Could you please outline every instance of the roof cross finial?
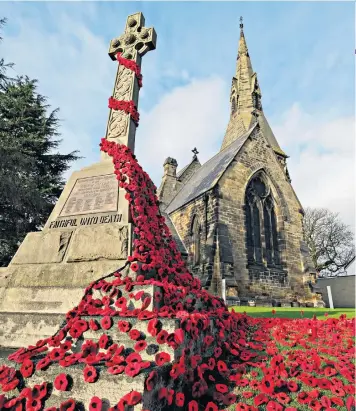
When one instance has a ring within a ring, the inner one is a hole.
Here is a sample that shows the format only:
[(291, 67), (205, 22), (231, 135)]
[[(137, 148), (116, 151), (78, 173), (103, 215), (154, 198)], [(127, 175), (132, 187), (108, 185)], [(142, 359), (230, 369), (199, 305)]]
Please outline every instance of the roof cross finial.
[(240, 28), (242, 32), (243, 29), (243, 18), (241, 15), (239, 21), (240, 19)]
[(192, 150), (190, 151), (192, 151), (194, 155), (193, 158), (197, 158), (197, 154), (199, 154), (199, 153), (196, 147)]

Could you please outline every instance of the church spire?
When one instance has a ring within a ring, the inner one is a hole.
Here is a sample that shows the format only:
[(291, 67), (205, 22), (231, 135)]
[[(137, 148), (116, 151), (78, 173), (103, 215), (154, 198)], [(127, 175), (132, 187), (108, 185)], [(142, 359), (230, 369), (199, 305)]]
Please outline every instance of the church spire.
[(253, 71), (244, 31), (244, 26), (242, 17), (240, 17), (240, 37), (238, 47), (238, 51), (236, 67), (236, 71), (232, 81), (231, 91), (230, 95), (231, 113), (230, 119), (224, 139), (221, 148), (222, 151), (235, 140), (250, 129), (253, 126), (257, 118), (261, 128), (272, 147), (278, 154), (285, 155), (279, 146), (273, 133), (264, 115), (261, 101), (262, 95), (257, 78), (257, 74)]

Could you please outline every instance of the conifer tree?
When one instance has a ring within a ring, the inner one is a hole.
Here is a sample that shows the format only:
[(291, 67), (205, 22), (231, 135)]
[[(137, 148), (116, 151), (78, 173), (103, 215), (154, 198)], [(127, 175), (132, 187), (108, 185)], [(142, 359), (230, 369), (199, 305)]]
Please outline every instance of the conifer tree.
[[(78, 158), (75, 152), (67, 154), (61, 154), (56, 151), (60, 143), (58, 128), (59, 128), (58, 109), (51, 111), (45, 97), (37, 92), (37, 80), (29, 79), (26, 75), (11, 79), (7, 75), (8, 65), (1, 58), (0, 67), (0, 266), (7, 266), (27, 232), (41, 230), (64, 186), (63, 173), (70, 167), (70, 163)], [(0, 24), (4, 24), (4, 18)]]

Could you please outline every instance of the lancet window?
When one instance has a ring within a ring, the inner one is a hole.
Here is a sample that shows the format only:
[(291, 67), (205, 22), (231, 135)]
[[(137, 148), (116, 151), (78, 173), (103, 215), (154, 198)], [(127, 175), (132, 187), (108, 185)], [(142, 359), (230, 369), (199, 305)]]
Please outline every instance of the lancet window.
[(245, 200), (246, 208), (246, 235), (248, 263), (261, 265), (264, 264), (268, 266), (275, 266), (280, 264), (280, 257), (278, 243), (278, 236), (276, 216), (273, 198), (263, 173), (260, 173), (252, 179), (247, 188)]
[(193, 220), (191, 234), (192, 232), (192, 244), (193, 260), (193, 264), (196, 265), (200, 264), (200, 260), (201, 256), (200, 257), (201, 247), (201, 226), (199, 220), (197, 216), (195, 216)]

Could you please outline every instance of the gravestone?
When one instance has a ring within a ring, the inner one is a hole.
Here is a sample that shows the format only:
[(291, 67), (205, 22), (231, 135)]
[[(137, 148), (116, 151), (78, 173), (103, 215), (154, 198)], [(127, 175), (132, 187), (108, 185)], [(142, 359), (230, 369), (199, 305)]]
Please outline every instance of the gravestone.
[[(132, 227), (128, 203), (125, 197), (125, 191), (119, 188), (112, 161), (106, 154), (102, 154), (101, 161), (72, 174), (42, 231), (28, 233), (8, 267), (0, 270), (0, 343), (1, 347), (14, 347), (25, 346), (53, 334), (63, 321), (65, 313), (78, 303), (86, 286), (93, 281), (123, 266), (131, 250)], [(123, 36), (111, 40), (109, 51), (112, 60), (116, 60), (117, 52), (124, 59), (129, 59), (140, 68), (142, 56), (150, 50), (155, 49), (156, 35), (154, 28), (144, 28), (145, 21), (141, 12), (128, 16)], [(105, 138), (127, 146), (134, 151), (137, 120), (131, 112), (110, 109)], [(141, 78), (139, 74), (119, 63), (112, 98), (122, 101), (132, 101), (137, 108)]]

